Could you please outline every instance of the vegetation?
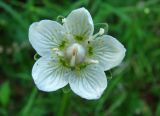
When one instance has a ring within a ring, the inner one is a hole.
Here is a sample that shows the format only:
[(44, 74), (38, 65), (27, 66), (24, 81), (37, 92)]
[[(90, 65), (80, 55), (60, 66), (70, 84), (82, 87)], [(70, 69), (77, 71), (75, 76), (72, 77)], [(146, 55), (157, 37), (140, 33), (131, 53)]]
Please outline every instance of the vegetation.
[[(102, 116), (160, 116), (160, 1), (158, 0), (96, 0), (40, 0), (1, 0), (0, 3), (0, 116), (49, 116), (51, 115), (58, 116)], [(127, 49), (126, 56), (122, 64), (118, 67), (106, 73), (108, 81), (108, 86), (103, 95), (99, 100), (93, 100), (89, 101), (81, 98), (71, 91), (68, 92), (68, 88), (54, 92), (48, 93), (37, 90), (35, 85), (31, 76), (31, 70), (34, 63), (34, 56), (36, 53), (28, 41), (28, 29), (31, 23), (39, 20), (46, 19), (56, 20), (57, 16), (67, 16), (72, 10), (83, 6), (88, 9), (91, 13), (95, 23), (107, 23), (109, 26), (107, 33), (117, 38)]]

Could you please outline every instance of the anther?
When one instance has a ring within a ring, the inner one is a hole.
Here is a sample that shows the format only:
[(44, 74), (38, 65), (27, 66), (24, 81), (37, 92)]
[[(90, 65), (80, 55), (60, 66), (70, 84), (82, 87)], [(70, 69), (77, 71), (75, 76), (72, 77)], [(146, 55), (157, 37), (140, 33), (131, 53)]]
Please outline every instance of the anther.
[(100, 28), (99, 32), (95, 34), (92, 38), (93, 39), (94, 39), (98, 36), (100, 36), (104, 34), (105, 30), (102, 28)]
[(52, 52), (53, 51), (59, 56), (64, 56), (64, 53), (57, 48), (52, 48)]
[(62, 21), (62, 23), (65, 23), (66, 22), (66, 18), (63, 18)]
[(102, 28), (100, 28), (99, 33), (99, 35), (103, 35), (105, 30)]

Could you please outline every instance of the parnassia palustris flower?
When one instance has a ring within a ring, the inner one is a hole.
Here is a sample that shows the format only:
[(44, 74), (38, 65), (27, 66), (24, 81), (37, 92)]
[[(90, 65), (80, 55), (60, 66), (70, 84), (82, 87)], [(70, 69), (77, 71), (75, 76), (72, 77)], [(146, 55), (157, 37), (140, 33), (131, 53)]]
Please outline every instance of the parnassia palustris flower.
[(36, 22), (31, 25), (29, 29), (29, 40), (31, 44), (36, 51), (41, 57), (35, 63), (32, 70), (32, 74), (34, 81), (39, 90), (50, 92), (51, 91), (55, 91), (69, 84), (69, 85), (73, 92), (85, 99), (96, 99), (100, 98), (100, 97), (107, 86), (107, 80), (104, 71), (108, 70), (120, 64), (124, 57), (126, 49), (124, 47), (118, 40), (113, 37), (108, 35), (104, 35), (104, 29), (101, 27), (99, 32), (93, 35), (94, 30), (94, 26), (92, 18), (89, 12), (84, 8), (81, 8), (74, 10), (64, 19), (62, 25), (55, 21), (47, 20), (43, 20), (39, 22)]

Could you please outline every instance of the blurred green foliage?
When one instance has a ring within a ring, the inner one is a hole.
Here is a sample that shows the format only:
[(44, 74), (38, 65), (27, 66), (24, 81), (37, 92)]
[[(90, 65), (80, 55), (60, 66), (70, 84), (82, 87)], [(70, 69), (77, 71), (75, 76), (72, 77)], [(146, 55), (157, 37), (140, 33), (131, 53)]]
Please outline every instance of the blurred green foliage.
[[(125, 1), (119, 0), (47, 0), (0, 0), (0, 116), (15, 116), (40, 116), (49, 115), (62, 116), (62, 115), (69, 116), (115, 116), (160, 116), (160, 0), (129, 0)], [(82, 6), (86, 7), (91, 13), (95, 23), (108, 23), (109, 27), (108, 34), (109, 34), (115, 37), (124, 44), (127, 50), (124, 62), (118, 67), (112, 70), (112, 79), (110, 76), (110, 72), (105, 72), (108, 76), (108, 86), (103, 95), (99, 100), (95, 100), (89, 101), (81, 98), (73, 93), (72, 91), (65, 93), (61, 90), (55, 92), (49, 93), (38, 91), (32, 79), (31, 74), (32, 65), (34, 64), (34, 56), (35, 52), (29, 43), (28, 38), (28, 28), (31, 23), (39, 20), (46, 19), (56, 20), (57, 16), (65, 16), (73, 10)]]

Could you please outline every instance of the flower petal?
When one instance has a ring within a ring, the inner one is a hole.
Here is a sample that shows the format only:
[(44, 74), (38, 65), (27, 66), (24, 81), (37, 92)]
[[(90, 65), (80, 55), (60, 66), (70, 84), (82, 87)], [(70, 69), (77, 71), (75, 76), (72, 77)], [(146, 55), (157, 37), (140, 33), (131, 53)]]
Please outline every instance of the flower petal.
[(48, 20), (43, 20), (39, 22), (36, 22), (32, 24), (31, 25), (29, 29), (29, 40), (33, 47), (38, 53), (39, 55), (43, 56), (47, 54), (49, 54), (53, 51), (50, 49), (55, 48), (57, 48), (62, 42), (64, 38), (62, 33), (63, 31), (63, 26), (58, 23), (54, 21)]
[(120, 64), (122, 61), (125, 55), (126, 50), (122, 44), (117, 40), (111, 36), (107, 35), (106, 35), (99, 37), (95, 39), (95, 40), (91, 42), (92, 49), (92, 53), (94, 53), (90, 56), (94, 59), (99, 61), (99, 65), (103, 67), (105, 69), (103, 70), (108, 70)]
[(87, 9), (83, 8), (79, 8), (79, 9), (74, 10), (70, 13), (66, 19), (66, 23), (65, 21), (64, 26), (67, 32), (70, 33), (79, 38), (81, 37), (86, 39), (91, 35), (92, 35), (94, 30), (94, 26), (92, 18), (90, 14)]
[(33, 67), (32, 72), (32, 76), (34, 80), (35, 83), (40, 90), (45, 91), (56, 91), (56, 90), (61, 88), (68, 84), (68, 77), (65, 75), (68, 73), (69, 69), (63, 66), (57, 59), (53, 59), (50, 57), (41, 57), (41, 58), (37, 60)]
[(72, 71), (69, 76), (69, 83), (71, 88), (75, 93), (83, 98), (88, 99), (96, 99), (100, 98), (100, 97), (107, 86), (107, 81), (106, 76), (103, 70), (100, 70), (102, 69), (94, 65), (88, 65), (88, 66), (80, 70), (76, 71)]

